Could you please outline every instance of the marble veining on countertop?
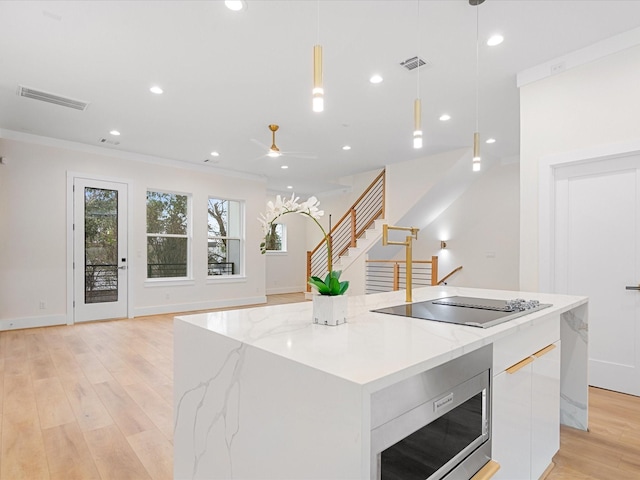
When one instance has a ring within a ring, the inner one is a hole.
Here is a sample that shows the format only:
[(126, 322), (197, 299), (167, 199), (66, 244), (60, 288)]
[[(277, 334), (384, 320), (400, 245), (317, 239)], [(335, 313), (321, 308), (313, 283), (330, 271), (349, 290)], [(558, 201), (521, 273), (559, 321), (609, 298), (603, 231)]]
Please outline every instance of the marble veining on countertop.
[(402, 377), (421, 372), (509, 334), (525, 328), (551, 315), (558, 315), (586, 302), (586, 297), (511, 291), (463, 288), (442, 286), (415, 289), (413, 293), (414, 302), (457, 295), (461, 296), (502, 299), (523, 298), (553, 304), (550, 308), (544, 309), (486, 329), (429, 321), (373, 312), (370, 310), (404, 303), (405, 291), (349, 297), (347, 324), (335, 326), (323, 326), (312, 323), (312, 302), (307, 302), (180, 316), (175, 320), (186, 322), (253, 347), (267, 351), (358, 384), (377, 389)]

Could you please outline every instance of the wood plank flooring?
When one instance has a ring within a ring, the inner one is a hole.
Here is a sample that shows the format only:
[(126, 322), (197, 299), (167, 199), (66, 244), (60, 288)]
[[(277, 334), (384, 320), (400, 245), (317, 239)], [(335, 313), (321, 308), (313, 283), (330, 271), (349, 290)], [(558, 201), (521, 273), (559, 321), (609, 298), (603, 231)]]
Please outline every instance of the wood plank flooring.
[[(64, 326), (0, 332), (0, 480), (30, 479), (172, 479), (172, 427), (173, 343), (172, 320), (176, 313), (121, 320)], [(640, 479), (640, 398), (592, 388), (590, 401), (591, 431), (587, 433), (563, 428), (561, 432), (561, 449), (554, 459), (556, 466), (547, 478), (553, 480), (581, 480)], [(304, 300), (304, 294), (269, 295), (268, 304), (290, 303)]]

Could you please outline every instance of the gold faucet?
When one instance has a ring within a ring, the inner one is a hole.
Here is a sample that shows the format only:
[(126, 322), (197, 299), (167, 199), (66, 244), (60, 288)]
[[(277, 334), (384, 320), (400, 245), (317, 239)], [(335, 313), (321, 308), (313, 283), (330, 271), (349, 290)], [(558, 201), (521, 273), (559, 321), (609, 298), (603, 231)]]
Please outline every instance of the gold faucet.
[[(412, 303), (412, 243), (413, 239), (417, 240), (417, 236), (419, 229), (415, 227), (406, 227), (390, 226), (384, 223), (383, 228), (382, 242), (383, 246), (392, 245), (401, 245), (406, 247), (406, 256), (405, 260), (406, 264), (406, 303)], [(391, 241), (388, 240), (388, 230), (394, 230), (409, 231), (410, 235), (406, 236), (405, 242)]]

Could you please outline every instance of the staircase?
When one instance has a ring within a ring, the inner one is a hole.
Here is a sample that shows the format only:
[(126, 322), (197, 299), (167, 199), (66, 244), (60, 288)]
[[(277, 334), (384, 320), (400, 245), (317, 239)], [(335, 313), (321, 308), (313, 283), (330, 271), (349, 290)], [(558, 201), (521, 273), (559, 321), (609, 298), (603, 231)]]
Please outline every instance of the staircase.
[[(382, 236), (382, 226), (384, 222), (385, 202), (385, 170), (383, 170), (373, 181), (339, 221), (333, 226), (328, 234), (330, 239), (331, 251), (331, 262), (328, 261), (326, 243), (323, 239), (312, 251), (307, 252), (307, 277), (316, 276), (323, 278), (327, 273), (330, 262), (332, 270), (344, 270), (360, 256), (369, 250)], [(307, 292), (311, 292), (311, 286), (307, 284)]]

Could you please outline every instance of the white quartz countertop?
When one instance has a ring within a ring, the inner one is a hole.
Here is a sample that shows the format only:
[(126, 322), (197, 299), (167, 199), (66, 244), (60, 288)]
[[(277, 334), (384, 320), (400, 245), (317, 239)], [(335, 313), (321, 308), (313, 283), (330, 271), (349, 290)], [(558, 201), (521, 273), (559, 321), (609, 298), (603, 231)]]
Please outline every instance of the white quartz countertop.
[(553, 306), (486, 329), (410, 318), (401, 316), (371, 312), (371, 310), (405, 303), (405, 291), (349, 297), (347, 324), (334, 326), (312, 324), (312, 302), (307, 302), (180, 316), (176, 319), (269, 352), (361, 385), (371, 392), (445, 362), (497, 339), (524, 329), (552, 315), (558, 315), (587, 302), (587, 297), (441, 286), (419, 288), (413, 291), (413, 302), (417, 302), (456, 295), (470, 297), (504, 299), (524, 298)]

